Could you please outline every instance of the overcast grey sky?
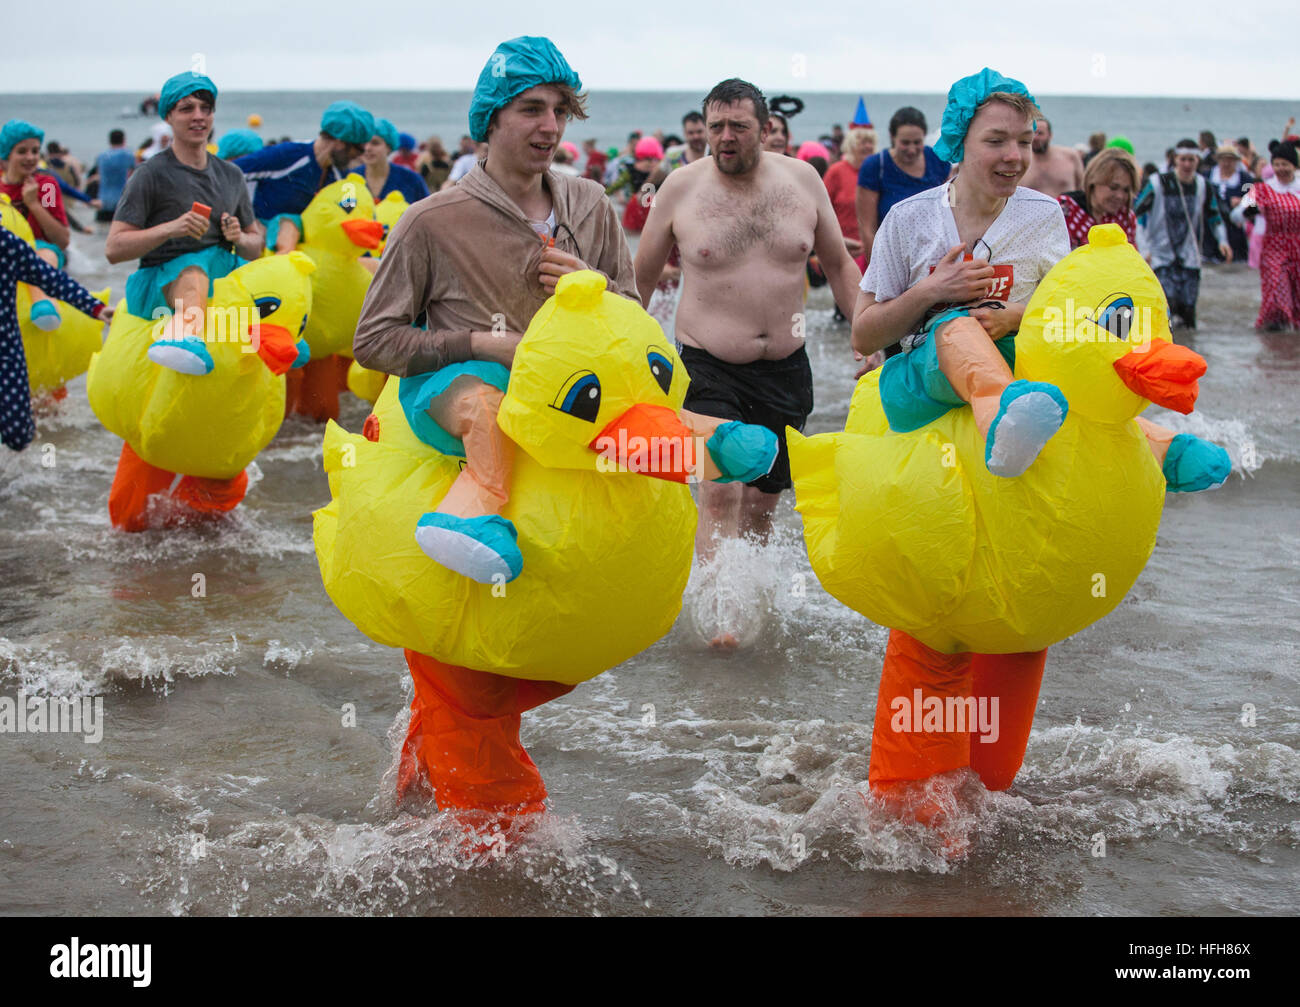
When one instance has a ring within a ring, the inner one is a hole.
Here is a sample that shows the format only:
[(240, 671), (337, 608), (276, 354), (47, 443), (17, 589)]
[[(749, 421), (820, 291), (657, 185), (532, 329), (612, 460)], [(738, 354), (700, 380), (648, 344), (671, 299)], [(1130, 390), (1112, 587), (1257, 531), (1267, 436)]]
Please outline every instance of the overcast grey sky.
[[(498, 40), (527, 33), (551, 36), (590, 89), (700, 90), (731, 74), (790, 91), (943, 92), (954, 79), (989, 65), (1045, 94), (1294, 98), (1298, 96), (1296, 48), (1300, 19), (1293, 0), (1251, 0), (1235, 3), (1099, 0), (1074, 4), (1040, 0), (915, 0), (885, 4), (818, 0), (755, 0), (746, 4), (712, 6), (705, 0), (652, 0), (637, 14), (634, 5), (598, 0), (474, 0), (456, 5), (445, 0), (314, 0), (216, 0), (184, 10), (176, 0), (68, 0), (17, 6), (6, 15), (7, 24), (36, 46), (9, 42), (0, 65), (0, 92), (97, 91), (154, 92), (168, 75), (189, 68), (196, 53), (222, 90), (469, 89)], [(48, 20), (55, 9), (60, 23), (52, 32)]]

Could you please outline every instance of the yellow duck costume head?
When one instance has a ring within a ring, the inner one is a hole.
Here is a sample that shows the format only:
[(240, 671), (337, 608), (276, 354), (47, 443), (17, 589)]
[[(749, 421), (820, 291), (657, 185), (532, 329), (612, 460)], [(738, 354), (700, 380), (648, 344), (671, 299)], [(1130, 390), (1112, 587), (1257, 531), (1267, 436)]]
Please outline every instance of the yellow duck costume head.
[(881, 407), (878, 369), (858, 382), (844, 433), (805, 438), (788, 431), (793, 478), (812, 567), (829, 593), (882, 626), (900, 629), (939, 652), (1010, 653), (1041, 650), (1098, 620), (1117, 605), (1134, 583), (1154, 548), (1166, 481), (1134, 419), (1150, 401), (1189, 412), (1204, 361), (1170, 342), (1164, 293), (1150, 269), (1114, 224), (1092, 228), (1089, 243), (1070, 253), (1045, 276), (1028, 304), (1015, 343), (1015, 378), (1054, 383), (1070, 402), (1067, 419), (1027, 471), (1015, 478), (994, 477), (984, 463), (984, 443), (968, 408), (957, 408), (910, 434), (891, 432)]
[(514, 523), (525, 560), (522, 575), (509, 583), (479, 584), (429, 560), (412, 534), (419, 516), (444, 496), (459, 471), (460, 459), (435, 450), (414, 435), (399, 401), (398, 381), (389, 381), (367, 426), (377, 441), (328, 425), (323, 452), (333, 500), (315, 514), (315, 538), (322, 579), (334, 603), (363, 632), (380, 643), (417, 650), (442, 662), (515, 677), (575, 683), (591, 678), (639, 652), (668, 632), (678, 612), (691, 564), (696, 511), (686, 484), (637, 474), (618, 464), (616, 449), (599, 455), (607, 437), (625, 441), (663, 425), (680, 407), (689, 379), (661, 328), (636, 304), (606, 291), (604, 276), (584, 271), (560, 278), (556, 293), (535, 315), (516, 352), (497, 423), (518, 445), (505, 517)]
[(303, 238), (298, 250), (311, 257), (317, 268), (312, 277), (313, 308), (304, 336), (310, 347), (313, 361), (338, 352), (350, 357), (353, 338), (371, 275), (358, 261), (365, 252), (379, 249), (383, 239), (383, 225), (374, 219), (374, 201), (361, 176), (352, 174), (320, 190), (303, 213)]
[(374, 219), (382, 225), (383, 231), (381, 243), (373, 254), (381, 257), (391, 230), (410, 206), (405, 197), (400, 191), (394, 190), (377, 203), (374, 208)]
[(184, 374), (155, 363), (147, 355), (164, 322), (141, 319), (127, 312), (123, 301), (115, 312), (103, 350), (92, 359), (88, 379), (89, 403), (104, 426), (125, 440), (144, 461), (169, 471), (213, 479), (233, 479), (273, 439), (283, 420), (286, 394), (284, 374), (293, 353), (274, 372), (258, 351), (261, 341), (290, 349), (300, 337), (311, 309), (311, 276), (316, 266), (305, 254), (293, 253), (256, 259), (214, 282), (205, 323), (203, 345), (214, 363), (210, 374)]

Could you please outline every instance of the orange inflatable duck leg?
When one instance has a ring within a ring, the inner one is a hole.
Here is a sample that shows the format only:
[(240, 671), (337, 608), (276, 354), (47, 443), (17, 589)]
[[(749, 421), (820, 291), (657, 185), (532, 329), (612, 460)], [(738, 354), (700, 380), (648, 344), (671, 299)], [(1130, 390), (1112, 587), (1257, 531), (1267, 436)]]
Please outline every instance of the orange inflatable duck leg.
[(109, 495), (109, 515), (114, 528), (129, 532), (139, 532), (155, 526), (149, 514), (149, 499), (158, 494), (165, 494), (185, 506), (170, 513), (162, 523), (166, 526), (179, 523), (188, 516), (215, 516), (230, 511), (240, 503), (247, 492), (248, 480), (247, 472), (241, 472), (233, 479), (223, 480), (181, 475), (148, 464), (124, 443)]
[[(914, 783), (944, 772), (968, 767), (975, 771), (989, 790), (1006, 790), (1023, 762), (1048, 651), (997, 655), (940, 653), (896, 628), (890, 633), (880, 685), (871, 748), (868, 780), (873, 793), (890, 803), (899, 803)], [(923, 808), (913, 816), (926, 820)]]
[(286, 390), (286, 416), (298, 414), (309, 417), (319, 423), (338, 419), (339, 411), (340, 369), (346, 374), (347, 359), (334, 354), (322, 359), (308, 361), (302, 368), (288, 372)]
[(475, 810), (517, 815), (542, 811), (547, 792), (539, 771), (520, 742), (521, 714), (572, 690), (572, 684), (518, 679), (446, 664), (408, 649), (404, 652), (415, 686), (410, 723), (399, 763), (397, 795), (400, 802), (413, 786), (431, 789), (440, 810)]

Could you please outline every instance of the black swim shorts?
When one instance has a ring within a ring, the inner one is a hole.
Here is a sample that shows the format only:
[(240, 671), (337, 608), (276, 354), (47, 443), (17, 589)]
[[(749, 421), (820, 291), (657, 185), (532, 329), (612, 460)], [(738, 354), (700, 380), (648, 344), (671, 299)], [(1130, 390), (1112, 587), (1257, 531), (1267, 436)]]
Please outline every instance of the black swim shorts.
[(767, 493), (777, 493), (792, 487), (785, 431), (786, 426), (802, 431), (813, 406), (813, 389), (810, 363), (804, 346), (782, 360), (758, 360), (744, 365), (725, 362), (698, 348), (681, 345), (678, 352), (691, 378), (683, 408), (705, 415), (765, 426), (778, 435), (779, 453), (769, 474), (747, 484)]

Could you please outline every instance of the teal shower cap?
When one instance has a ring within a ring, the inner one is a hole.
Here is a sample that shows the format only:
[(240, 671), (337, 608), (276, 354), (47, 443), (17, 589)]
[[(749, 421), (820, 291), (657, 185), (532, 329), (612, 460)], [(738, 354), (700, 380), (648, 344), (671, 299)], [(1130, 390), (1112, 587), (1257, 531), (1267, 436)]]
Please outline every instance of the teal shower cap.
[(17, 144), (25, 139), (34, 138), (43, 145), (44, 135), (42, 130), (30, 123), (20, 119), (10, 119), (0, 130), (0, 159), (8, 159)]
[(544, 37), (521, 36), (500, 44), (487, 62), (479, 76), (472, 98), (469, 114), (470, 135), (476, 142), (486, 141), (488, 124), (493, 114), (523, 92), (537, 85), (559, 83), (580, 91), (581, 80), (551, 41)]
[(250, 129), (240, 128), (225, 133), (218, 142), (217, 156), (222, 159), (229, 160), (244, 156), (263, 148), (264, 142), (259, 134)]
[(162, 87), (158, 105), (159, 117), (165, 120), (170, 111), (185, 97), (199, 91), (209, 91), (215, 100), (218, 92), (215, 84), (206, 76), (192, 72), (184, 72), (168, 79)]
[(960, 163), (964, 157), (964, 141), (976, 110), (994, 92), (1004, 92), (1023, 95), (1036, 105), (1036, 101), (1023, 84), (986, 67), (978, 73), (958, 80), (950, 89), (942, 120), (940, 140), (934, 146), (934, 153), (947, 163)]
[(388, 119), (378, 118), (375, 122), (374, 136), (378, 136), (390, 147), (390, 151), (396, 151), (400, 144), (399, 134), (395, 127)]
[(367, 143), (376, 132), (374, 118), (370, 113), (354, 102), (348, 101), (337, 101), (328, 106), (323, 114), (321, 122), (321, 131), (334, 138), (353, 145), (361, 146)]

